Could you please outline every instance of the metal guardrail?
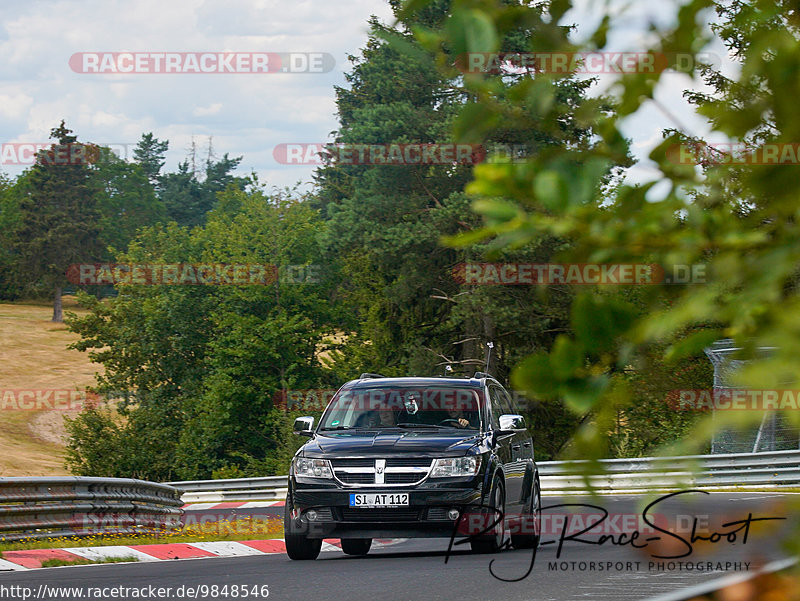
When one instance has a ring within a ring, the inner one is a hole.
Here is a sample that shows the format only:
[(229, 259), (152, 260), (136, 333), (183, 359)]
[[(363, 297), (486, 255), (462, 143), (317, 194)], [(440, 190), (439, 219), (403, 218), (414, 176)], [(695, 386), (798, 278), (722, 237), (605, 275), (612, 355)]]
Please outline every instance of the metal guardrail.
[(181, 491), (168, 485), (132, 479), (81, 477), (65, 477), (33, 478), (0, 478), (0, 540), (8, 541), (25, 539), (91, 535), (112, 533), (121, 534), (141, 533), (145, 531), (159, 531), (180, 527), (182, 511)]
[(692, 487), (702, 488), (707, 490), (742, 487), (774, 488), (787, 487), (800, 487), (800, 450), (753, 453), (725, 454), (646, 458), (600, 460), (595, 462), (587, 461), (557, 461), (539, 463), (543, 490), (557, 494), (584, 493), (588, 491), (590, 482), (595, 491), (603, 493), (618, 492), (664, 491)]
[[(724, 488), (753, 487), (763, 488), (800, 487), (800, 450), (771, 452), (620, 459), (605, 459), (597, 461), (555, 461), (539, 462), (542, 490), (548, 494), (586, 494), (589, 490), (589, 482), (598, 493), (618, 493), (651, 491), (664, 491), (695, 487), (711, 490)], [(287, 476), (178, 482), (167, 483), (185, 491), (183, 502), (217, 502), (237, 500), (274, 500), (284, 498), (286, 493)]]
[(285, 498), (287, 481), (288, 476), (273, 476), (269, 477), (230, 479), (172, 482), (167, 484), (181, 489), (184, 493), (182, 498), (183, 502), (221, 502), (231, 500), (276, 500)]

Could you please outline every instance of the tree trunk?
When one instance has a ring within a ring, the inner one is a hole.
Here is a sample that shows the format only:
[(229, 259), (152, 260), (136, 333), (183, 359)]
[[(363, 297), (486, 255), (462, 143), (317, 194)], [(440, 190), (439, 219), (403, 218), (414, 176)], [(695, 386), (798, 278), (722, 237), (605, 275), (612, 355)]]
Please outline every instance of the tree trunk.
[(54, 302), (53, 307), (53, 315), (52, 322), (63, 322), (62, 303), (62, 291), (61, 287), (57, 287), (55, 290)]

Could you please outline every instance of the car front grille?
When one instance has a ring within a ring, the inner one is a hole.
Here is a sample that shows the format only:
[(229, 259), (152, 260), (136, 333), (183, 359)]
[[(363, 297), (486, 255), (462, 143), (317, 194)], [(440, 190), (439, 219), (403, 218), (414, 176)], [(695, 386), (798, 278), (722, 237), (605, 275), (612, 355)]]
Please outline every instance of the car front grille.
[(407, 521), (418, 521), (420, 517), (420, 509), (415, 509), (402, 508), (394, 509), (383, 509), (365, 508), (361, 509), (347, 508), (341, 508), (343, 521), (356, 522), (384, 522)]
[(425, 479), (430, 472), (433, 460), (429, 458), (405, 457), (394, 457), (385, 459), (363, 458), (336, 458), (331, 460), (334, 475), (339, 482), (346, 485), (372, 487), (389, 485), (411, 486), (419, 483)]
[(375, 479), (374, 474), (368, 473), (355, 473), (337, 472), (337, 476), (342, 483), (349, 484), (374, 484)]
[(422, 458), (412, 457), (406, 458), (399, 457), (395, 458), (388, 458), (386, 461), (386, 467), (430, 467), (432, 460), (429, 458)]
[(417, 482), (421, 479), (419, 473), (387, 473), (385, 476), (385, 484), (412, 484)]

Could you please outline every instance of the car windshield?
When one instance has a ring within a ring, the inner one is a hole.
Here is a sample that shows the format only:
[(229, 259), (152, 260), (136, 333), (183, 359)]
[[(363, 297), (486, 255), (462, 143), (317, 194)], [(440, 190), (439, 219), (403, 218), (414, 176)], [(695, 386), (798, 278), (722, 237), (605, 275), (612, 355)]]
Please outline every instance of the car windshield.
[(320, 424), (320, 430), (407, 428), (479, 430), (481, 426), (480, 395), (479, 390), (471, 387), (441, 386), (414, 386), (402, 387), (376, 386), (353, 388), (340, 391), (331, 401), (322, 417)]

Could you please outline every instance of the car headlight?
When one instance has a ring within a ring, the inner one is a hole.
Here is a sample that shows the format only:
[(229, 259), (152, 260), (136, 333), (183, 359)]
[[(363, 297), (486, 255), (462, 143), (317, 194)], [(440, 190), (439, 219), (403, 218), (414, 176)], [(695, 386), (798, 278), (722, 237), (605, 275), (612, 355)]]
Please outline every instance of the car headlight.
[(465, 457), (436, 459), (430, 477), (434, 478), (441, 477), (456, 477), (471, 476), (477, 473), (480, 463), (479, 457), (475, 456), (467, 456)]
[(295, 476), (311, 478), (325, 478), (330, 479), (333, 477), (331, 467), (329, 461), (324, 459), (312, 459), (297, 457), (294, 461)]

